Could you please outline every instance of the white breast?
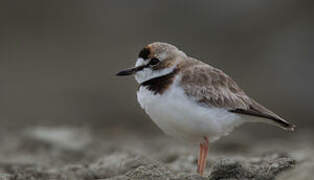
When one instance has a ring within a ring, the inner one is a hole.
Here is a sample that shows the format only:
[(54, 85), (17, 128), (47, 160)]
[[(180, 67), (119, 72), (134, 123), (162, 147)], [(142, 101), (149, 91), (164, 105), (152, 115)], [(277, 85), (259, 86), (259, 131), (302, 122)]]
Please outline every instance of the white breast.
[(171, 87), (161, 95), (157, 94), (156, 95), (151, 91), (147, 90), (146, 87), (140, 87), (137, 93), (138, 102), (139, 102), (141, 106), (155, 123), (167, 134), (178, 138), (198, 143), (205, 136), (207, 136), (211, 142), (217, 140), (220, 136), (227, 135), (234, 127), (239, 125), (243, 122), (237, 114), (230, 113), (226, 109), (218, 108), (210, 108), (201, 106), (186, 96), (183, 89), (178, 85), (178, 76)]

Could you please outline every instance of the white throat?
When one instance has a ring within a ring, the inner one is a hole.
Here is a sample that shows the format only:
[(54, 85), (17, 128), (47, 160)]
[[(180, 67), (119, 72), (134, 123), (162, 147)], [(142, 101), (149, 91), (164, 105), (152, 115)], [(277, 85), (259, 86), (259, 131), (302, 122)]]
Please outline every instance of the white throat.
[[(136, 80), (139, 84), (151, 79), (165, 75), (171, 73), (175, 69), (176, 65), (175, 63), (173, 66), (166, 68), (165, 68), (161, 70), (153, 70), (149, 68), (144, 68), (144, 69), (140, 71), (135, 74), (135, 78)], [(142, 58), (138, 58), (136, 64), (136, 66), (145, 65), (149, 62), (145, 62)]]

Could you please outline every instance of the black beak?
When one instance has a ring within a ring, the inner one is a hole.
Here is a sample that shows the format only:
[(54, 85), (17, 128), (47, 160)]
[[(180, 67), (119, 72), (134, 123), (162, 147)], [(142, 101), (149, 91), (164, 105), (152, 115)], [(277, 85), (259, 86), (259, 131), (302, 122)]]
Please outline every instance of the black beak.
[(144, 65), (140, 66), (132, 68), (126, 69), (121, 71), (116, 74), (118, 76), (126, 76), (134, 74), (137, 72), (143, 70), (146, 66), (147, 68), (147, 65)]

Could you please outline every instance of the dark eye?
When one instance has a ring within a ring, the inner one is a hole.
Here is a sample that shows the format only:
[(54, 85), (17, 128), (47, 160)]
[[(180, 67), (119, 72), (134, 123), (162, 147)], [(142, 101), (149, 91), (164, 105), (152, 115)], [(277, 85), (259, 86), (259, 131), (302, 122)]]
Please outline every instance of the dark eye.
[(152, 58), (149, 63), (151, 65), (155, 65), (159, 63), (160, 61), (160, 60), (156, 58)]

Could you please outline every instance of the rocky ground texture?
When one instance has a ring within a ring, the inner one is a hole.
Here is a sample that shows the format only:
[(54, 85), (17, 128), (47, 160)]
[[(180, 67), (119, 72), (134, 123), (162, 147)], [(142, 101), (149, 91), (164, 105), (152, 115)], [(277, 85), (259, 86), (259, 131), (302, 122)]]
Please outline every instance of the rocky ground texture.
[(278, 139), (255, 141), (245, 136), (229, 137), (212, 145), (207, 162), (206, 174), (203, 178), (195, 173), (198, 151), (197, 146), (188, 145), (162, 135), (150, 136), (135, 135), (131, 133), (116, 133), (112, 132), (102, 133), (94, 133), (90, 129), (63, 127), (36, 127), (17, 132), (11, 131), (2, 131), (0, 139), (0, 180), (97, 180), (149, 179), (160, 180), (164, 179), (175, 180), (183, 179), (190, 180), (235, 180), (239, 179), (256, 180), (270, 180), (274, 179), (285, 180), (299, 179), (304, 180), (313, 179), (314, 171), (314, 147), (310, 140), (313, 136), (309, 133), (297, 135), (288, 140)]

